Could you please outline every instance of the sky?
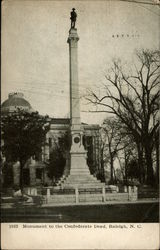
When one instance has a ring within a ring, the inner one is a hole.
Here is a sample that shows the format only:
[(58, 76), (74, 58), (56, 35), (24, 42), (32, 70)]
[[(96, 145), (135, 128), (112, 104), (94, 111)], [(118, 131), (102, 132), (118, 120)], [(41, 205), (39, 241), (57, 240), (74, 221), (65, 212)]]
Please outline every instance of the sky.
[[(61, 117), (65, 118), (69, 117), (69, 51), (67, 42), (68, 34), (70, 27), (70, 11), (74, 6), (78, 15), (76, 25), (77, 31), (80, 39), (78, 43), (78, 60), (80, 96), (83, 96), (88, 88), (92, 89), (104, 82), (104, 77), (105, 71), (111, 66), (112, 58), (121, 58), (123, 62), (131, 63), (134, 57), (135, 50), (143, 48), (154, 49), (159, 49), (160, 21), (160, 6), (138, 3), (127, 1), (110, 0), (98, 1), (60, 1), (22, 0), (18, 1), (14, 0), (3, 0), (2, 5), (2, 80), (1, 86), (2, 90), (1, 98), (2, 102), (7, 99), (9, 93), (14, 92), (23, 92), (26, 100), (30, 102), (31, 106), (41, 114), (47, 114), (53, 117)], [(101, 123), (106, 115), (101, 113), (96, 114), (83, 112), (89, 110), (89, 107), (81, 97), (81, 118), (82, 122), (91, 123)], [(156, 1), (152, 1), (145, 0), (145, 2), (153, 3)]]

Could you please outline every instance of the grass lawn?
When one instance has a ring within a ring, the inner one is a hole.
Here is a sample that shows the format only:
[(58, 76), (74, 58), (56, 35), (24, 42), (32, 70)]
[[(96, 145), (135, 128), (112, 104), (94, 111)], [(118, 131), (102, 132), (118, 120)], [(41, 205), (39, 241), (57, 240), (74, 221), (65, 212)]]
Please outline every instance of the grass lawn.
[(43, 222), (67, 222), (100, 223), (123, 222), (133, 222), (137, 223), (144, 222), (159, 222), (159, 206), (158, 202), (151, 202), (153, 203), (117, 204), (92, 205), (71, 206), (41, 207), (34, 207), (29, 206), (27, 207), (23, 207), (7, 208), (1, 209), (2, 214), (1, 215), (1, 222), (34, 222), (38, 223)]

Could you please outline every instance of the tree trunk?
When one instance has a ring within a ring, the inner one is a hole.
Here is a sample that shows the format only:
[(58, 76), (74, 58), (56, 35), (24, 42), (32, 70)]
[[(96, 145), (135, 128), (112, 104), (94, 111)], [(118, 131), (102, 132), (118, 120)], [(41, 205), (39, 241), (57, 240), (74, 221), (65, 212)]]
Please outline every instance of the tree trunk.
[(104, 162), (103, 155), (104, 149), (105, 148), (101, 149), (101, 168), (102, 178), (103, 180), (101, 181), (105, 181), (105, 175), (104, 166)]
[(149, 145), (149, 142), (146, 146), (145, 144), (145, 154), (147, 169), (147, 184), (149, 185), (153, 185), (154, 183), (154, 179), (153, 166), (152, 153), (152, 149)]
[(113, 184), (114, 180), (113, 175), (114, 166), (113, 165), (113, 158), (111, 155), (110, 164), (110, 168), (111, 172), (110, 173), (110, 184)]
[(141, 145), (139, 144), (141, 143), (137, 143), (137, 147), (138, 159), (139, 175), (139, 181), (142, 185), (144, 183), (145, 179), (144, 167), (143, 162), (143, 150)]
[(127, 170), (124, 165), (124, 170), (123, 170), (120, 159), (118, 158), (120, 157), (117, 157), (118, 159), (121, 172), (123, 180), (124, 183), (126, 179), (125, 179), (127, 175), (127, 172), (126, 174)]
[(127, 164), (126, 153), (124, 149), (124, 167), (125, 179), (126, 183), (128, 181), (128, 177), (127, 168)]
[(113, 169), (114, 176), (115, 184), (117, 184), (117, 179), (115, 169)]
[(158, 185), (159, 181), (159, 137), (157, 137), (155, 142), (156, 146), (155, 144), (156, 150), (156, 182)]

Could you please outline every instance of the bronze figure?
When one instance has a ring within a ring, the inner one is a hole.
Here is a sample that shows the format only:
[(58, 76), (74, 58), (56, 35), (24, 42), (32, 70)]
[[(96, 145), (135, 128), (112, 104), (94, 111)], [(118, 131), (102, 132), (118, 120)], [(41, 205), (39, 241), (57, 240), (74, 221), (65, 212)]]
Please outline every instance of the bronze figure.
[(75, 28), (76, 19), (77, 17), (77, 13), (75, 12), (75, 8), (72, 8), (72, 10), (70, 14), (71, 14), (71, 18), (70, 16), (71, 22), (71, 28)]

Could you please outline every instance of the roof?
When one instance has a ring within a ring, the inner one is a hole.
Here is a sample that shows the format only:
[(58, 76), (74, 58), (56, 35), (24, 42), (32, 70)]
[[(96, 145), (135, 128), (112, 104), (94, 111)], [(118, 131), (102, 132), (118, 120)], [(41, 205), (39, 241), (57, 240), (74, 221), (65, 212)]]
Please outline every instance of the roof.
[(10, 93), (7, 100), (3, 102), (1, 106), (2, 112), (4, 111), (8, 111), (6, 110), (10, 111), (11, 107), (13, 110), (13, 108), (17, 108), (19, 107), (23, 108), (23, 107), (28, 109), (32, 109), (31, 105), (30, 104), (27, 100), (25, 100), (22, 93)]
[(29, 102), (22, 98), (11, 98), (13, 99), (8, 99), (2, 103), (2, 108), (4, 108), (12, 106), (26, 106), (30, 108), (31, 108), (31, 104), (30, 106)]

